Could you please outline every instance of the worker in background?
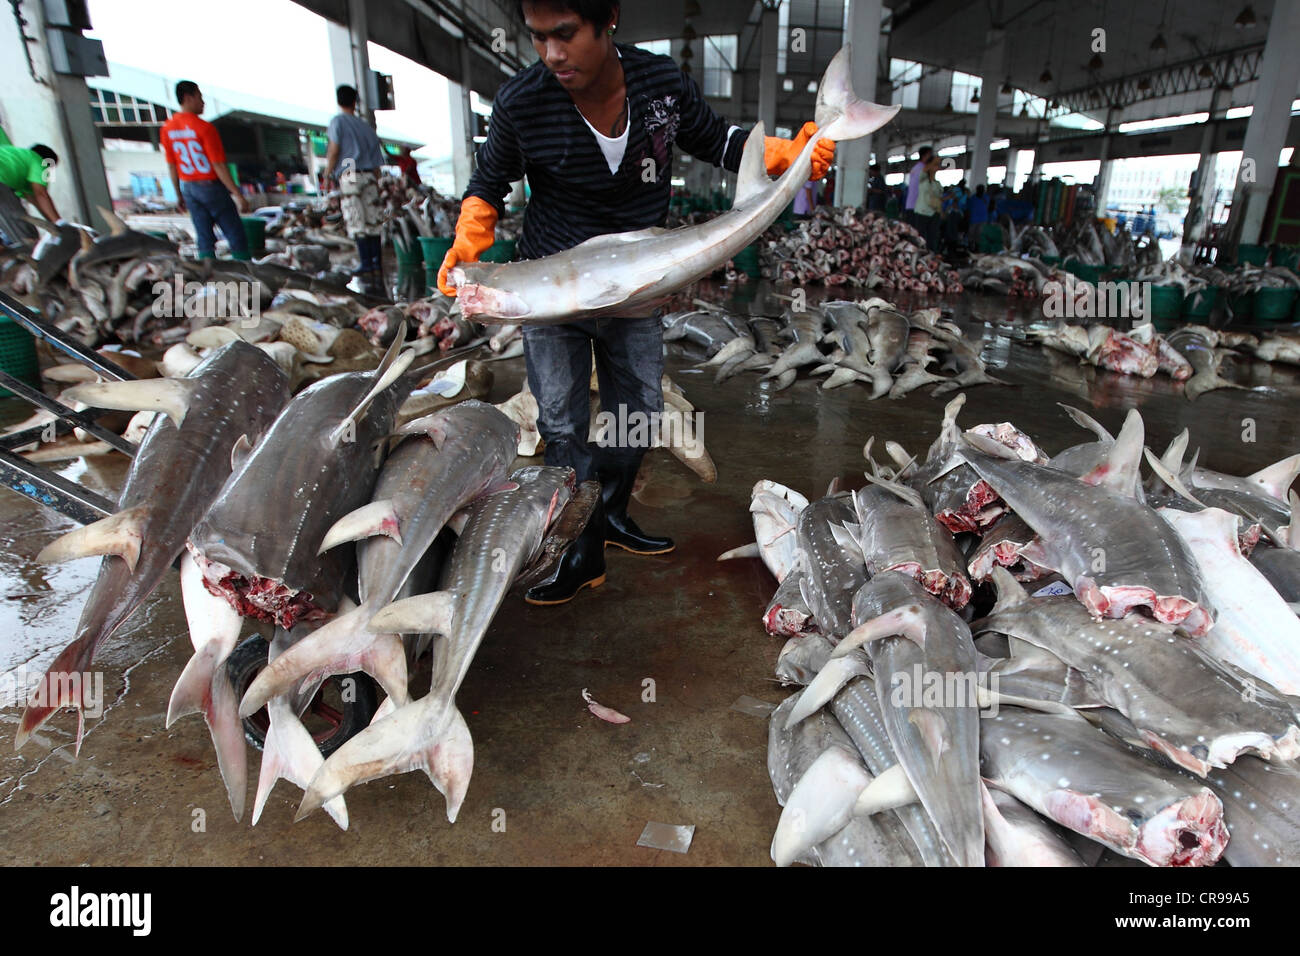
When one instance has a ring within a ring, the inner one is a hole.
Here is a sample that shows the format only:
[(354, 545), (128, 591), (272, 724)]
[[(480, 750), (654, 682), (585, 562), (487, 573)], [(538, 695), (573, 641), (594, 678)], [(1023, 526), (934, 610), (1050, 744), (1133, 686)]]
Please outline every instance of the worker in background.
[(392, 164), (398, 167), (402, 172), (405, 185), (412, 188), (421, 185), (416, 160), (412, 157), (410, 146), (402, 146), (398, 157), (392, 160)]
[(206, 106), (200, 88), (193, 81), (179, 81), (174, 89), (181, 111), (173, 113), (160, 129), (160, 141), (169, 166), (170, 177), (178, 198), (178, 207), (182, 213), (188, 211), (195, 229), (199, 259), (215, 258), (214, 224), (219, 227), (235, 260), (249, 260), (249, 249), (240, 214), (249, 212), (249, 202), (240, 192), (226, 164), (226, 156), (220, 136), (215, 127), (200, 117)]
[(884, 213), (887, 199), (887, 188), (880, 164), (872, 163), (869, 167), (869, 173), (867, 193), (867, 210)]
[(968, 245), (973, 249), (977, 249), (981, 232), (984, 226), (989, 220), (989, 200), (986, 194), (986, 187), (983, 183), (976, 187), (975, 192), (967, 200)]
[[(621, 5), (611, 0), (525, 0), (516, 6), (540, 60), (505, 82), (496, 95), (486, 140), (477, 152), (477, 168), (464, 195), (454, 243), (439, 272), (439, 288), (453, 295), (447, 272), (459, 263), (474, 262), (493, 242), (495, 226), (512, 183), (526, 176), (533, 189), (517, 248), (522, 259), (535, 259), (564, 251), (596, 236), (664, 225), (669, 205), (674, 144), (699, 160), (737, 172), (748, 131), (730, 125), (709, 107), (696, 82), (668, 57), (614, 42)], [(526, 600), (534, 604), (560, 604), (605, 580), (604, 546), (609, 543), (635, 554), (663, 554), (674, 548), (672, 539), (643, 532), (627, 513), (645, 447), (589, 446), (589, 384), (593, 347), (602, 409), (634, 423), (662, 411), (663, 337), (658, 314), (641, 314), (547, 326), (524, 326), (527, 379), (539, 406), (538, 429), (546, 442), (545, 463), (575, 468), (578, 480), (598, 479), (602, 497), (583, 535), (570, 548), (553, 578), (527, 591)], [(795, 139), (766, 138), (763, 151), (769, 175), (788, 169), (817, 128), (808, 122)], [(822, 140), (813, 152), (812, 181), (824, 177), (833, 159), (835, 144)]]
[(934, 154), (933, 148), (927, 145), (920, 148), (917, 161), (909, 173), (908, 179), (903, 218), (905, 222), (919, 229), (917, 214), (915, 210), (921, 181), (928, 162)]
[(43, 144), (36, 144), (29, 148), (21, 148), (8, 144), (6, 136), (6, 145), (0, 145), (0, 230), (7, 245), (20, 245), (35, 240), (37, 236), (34, 227), (23, 219), (26, 214), (22, 200), (30, 200), (45, 218), (54, 225), (61, 222), (59, 214), (49, 194), (48, 187), (58, 156), (51, 148)]
[(381, 234), (382, 214), (378, 189), (379, 170), (386, 162), (379, 139), (374, 129), (356, 114), (358, 95), (355, 87), (344, 85), (336, 89), (336, 100), (341, 112), (333, 117), (327, 129), (326, 175), (338, 182), (342, 210), (347, 234), (356, 244), (360, 261), (358, 272), (365, 294), (380, 295), (384, 291)]

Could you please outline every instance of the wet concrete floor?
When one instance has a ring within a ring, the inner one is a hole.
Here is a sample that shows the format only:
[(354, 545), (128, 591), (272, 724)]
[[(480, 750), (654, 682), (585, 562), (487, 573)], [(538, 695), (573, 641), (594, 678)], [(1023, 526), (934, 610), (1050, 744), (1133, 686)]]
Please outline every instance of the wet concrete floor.
[[(860, 386), (824, 392), (808, 377), (781, 393), (749, 372), (715, 387), (711, 373), (690, 370), (702, 355), (673, 343), (667, 369), (704, 415), (704, 440), (719, 470), (717, 484), (704, 484), (663, 450), (647, 459), (648, 480), (632, 513), (647, 530), (674, 535), (678, 550), (662, 557), (636, 557), (610, 550), (608, 583), (565, 606), (543, 610), (509, 598), (475, 660), (457, 700), (475, 739), (475, 771), (459, 820), (448, 824), (441, 795), (418, 773), (374, 781), (346, 794), (352, 827), (343, 833), (322, 813), (293, 824), (300, 791), (281, 780), (256, 830), (231, 815), (204, 723), (193, 715), (164, 730), (167, 699), (190, 652), (177, 578), (171, 574), (140, 611), (105, 644), (96, 662), (104, 675), (104, 717), (89, 720), (79, 760), (72, 756), (75, 715), (59, 714), (17, 755), (10, 747), (21, 710), (13, 698), (13, 678), (25, 668), (39, 674), (71, 637), (98, 560), (43, 568), (34, 555), (74, 523), (6, 491), (0, 493), (0, 673), (0, 791), (0, 834), (9, 864), (705, 865), (770, 865), (768, 849), (779, 812), (765, 769), (767, 720), (730, 709), (742, 694), (777, 705), (788, 693), (771, 676), (781, 641), (766, 636), (758, 620), (776, 584), (756, 559), (717, 564), (715, 555), (753, 539), (747, 506), (753, 482), (766, 477), (818, 496), (836, 475), (861, 473), (865, 438), (892, 439), (921, 455), (936, 435), (945, 399), (918, 392), (898, 401), (869, 401)], [(1234, 373), (1253, 390), (1212, 392), (1190, 405), (1166, 377), (1144, 381), (1097, 371), (1019, 341), (1037, 306), (972, 295), (943, 301), (984, 345), (992, 373), (1015, 384), (969, 389), (962, 424), (1011, 420), (1052, 452), (1088, 439), (1055, 404), (1078, 403), (1115, 431), (1129, 406), (1142, 410), (1150, 446), (1159, 450), (1185, 425), (1209, 468), (1245, 474), (1297, 450), (1298, 369), (1242, 362)], [(124, 458), (72, 461), (60, 472), (114, 497), (127, 470)], [(647, 821), (696, 826), (686, 855), (635, 845)], [(522, 377), (522, 361), (497, 364), (493, 402), (512, 395)], [(628, 725), (605, 724), (586, 711), (581, 690), (632, 718)], [(28, 409), (4, 401), (0, 413), (5, 423), (26, 418)], [(255, 789), (258, 754), (250, 753), (249, 807)]]

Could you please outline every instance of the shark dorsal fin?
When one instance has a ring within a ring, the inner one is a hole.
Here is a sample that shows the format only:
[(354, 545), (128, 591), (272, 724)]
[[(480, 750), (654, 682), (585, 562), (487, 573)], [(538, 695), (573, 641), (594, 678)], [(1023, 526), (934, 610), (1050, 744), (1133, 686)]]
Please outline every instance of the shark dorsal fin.
[(1259, 486), (1265, 493), (1286, 504), (1288, 498), (1288, 492), (1300, 471), (1300, 454), (1296, 454), (1275, 463), (1250, 475), (1247, 479), (1251, 483)]
[(1131, 409), (1117, 438), (1107, 451), (1101, 463), (1080, 478), (1084, 483), (1102, 487), (1127, 497), (1140, 497), (1140, 469), (1144, 448), (1144, 426), (1140, 413), (1135, 409)]
[(772, 184), (768, 177), (764, 158), (765, 132), (763, 123), (759, 121), (752, 129), (743, 149), (737, 177), (735, 200), (732, 208), (742, 208), (756, 202)]

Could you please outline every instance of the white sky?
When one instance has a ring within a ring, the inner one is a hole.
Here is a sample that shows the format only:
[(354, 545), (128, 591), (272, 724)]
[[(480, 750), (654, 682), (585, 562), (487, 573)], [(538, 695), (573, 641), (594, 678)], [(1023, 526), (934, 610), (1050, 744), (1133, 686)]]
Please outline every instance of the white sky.
[[(218, 5), (194, 0), (88, 0), (95, 36), (103, 42), (107, 60), (151, 71), (320, 109), (334, 110), (334, 81), (325, 20), (291, 0), (226, 0)], [(381, 123), (410, 139), (430, 145), (415, 155), (435, 159), (450, 155), (448, 81), (441, 76), (391, 51), (369, 44), (371, 68), (393, 76), (397, 110), (380, 114)]]

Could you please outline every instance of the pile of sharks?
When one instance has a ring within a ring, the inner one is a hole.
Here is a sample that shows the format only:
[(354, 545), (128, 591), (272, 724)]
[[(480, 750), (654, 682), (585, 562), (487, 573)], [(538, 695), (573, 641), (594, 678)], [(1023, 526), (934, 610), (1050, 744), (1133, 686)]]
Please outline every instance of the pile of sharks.
[(778, 679), (801, 687), (770, 718), (768, 769), (782, 811), (770, 852), (778, 865), (1081, 866), (1126, 859), (1154, 866), (1293, 865), (1300, 861), (1300, 535), (1295, 529), (1297, 454), (1241, 478), (1200, 467), (1184, 430), (1158, 458), (1145, 444), (1144, 422), (1134, 409), (1115, 436), (1080, 409), (1064, 409), (1091, 438), (1050, 455), (1010, 422), (958, 427), (961, 394), (948, 404), (938, 437), (922, 460), (891, 440), (880, 463), (868, 441), (866, 486), (850, 492), (838, 481), (817, 501), (770, 480), (757, 482), (750, 502), (756, 541), (720, 557), (760, 557), (779, 585), (762, 619), (767, 633), (787, 638), (775, 665)]
[[(679, 340), (703, 347), (708, 358), (700, 367), (716, 369), (714, 379), (717, 384), (743, 371), (757, 371), (779, 391), (793, 385), (801, 368), (808, 368), (813, 376), (823, 376), (821, 387), (827, 389), (862, 383), (870, 389), (869, 398), (900, 398), (914, 390), (934, 384), (934, 395), (982, 384), (1008, 384), (988, 374), (979, 346), (967, 338), (960, 327), (944, 318), (939, 307), (906, 312), (882, 298), (860, 300), (831, 300), (797, 311), (785, 307), (782, 318), (730, 315), (725, 309), (696, 298), (694, 309), (663, 316), (665, 342)], [(931, 369), (932, 365), (955, 374), (941, 375)]]
[[(487, 628), (511, 586), (550, 567), (584, 525), (598, 494), (594, 483), (576, 487), (572, 470), (532, 465), (515, 468), (521, 427), (499, 407), (470, 398), (415, 418), (401, 414), (428, 375), (398, 338), (375, 369), (334, 374), (291, 396), (287, 375), (267, 353), (240, 339), (217, 347), (183, 377), (77, 385), (72, 396), (94, 407), (153, 412), (113, 515), (54, 540), (38, 556), (49, 563), (102, 554), (100, 571), (86, 601), (75, 638), (49, 667), (49, 678), (27, 704), (16, 739), (19, 748), (55, 713), (66, 706), (78, 711), (77, 750), (83, 737), (85, 700), (67, 675), (86, 673), (103, 642), (142, 605), (177, 560), (193, 655), (176, 682), (167, 710), (167, 724), (198, 713), (208, 725), (234, 815), (242, 819), (246, 801), (247, 753), (242, 719), (266, 706), (270, 721), (252, 815), (255, 824), (277, 779), (288, 779), (306, 791), (301, 814), (321, 806), (344, 828), (348, 822), (341, 794), (352, 784), (387, 774), (422, 768), (446, 797), (448, 818), (454, 820), (468, 787), (473, 761), (472, 740), (454, 699)], [(371, 674), (388, 698), (370, 726), (325, 759), (299, 718), (325, 678), (361, 671)], [(225, 665), (250, 620), (274, 626), (269, 663), (239, 700)], [(409, 669), (431, 645), (434, 659), (432, 687), (412, 687)]]
[(1189, 401), (1215, 389), (1245, 387), (1223, 376), (1222, 365), (1225, 358), (1243, 359), (1251, 357), (1264, 361), (1300, 366), (1300, 336), (1293, 332), (1272, 332), (1256, 333), (1219, 329), (1192, 323), (1182, 324), (1166, 334), (1158, 333), (1150, 322), (1139, 323), (1125, 333), (1106, 324), (1077, 325), (1060, 322), (1053, 326), (1029, 328), (1028, 339), (1055, 351), (1077, 357), (1081, 363), (1121, 374), (1146, 378), (1162, 373), (1183, 386), (1184, 394)]

